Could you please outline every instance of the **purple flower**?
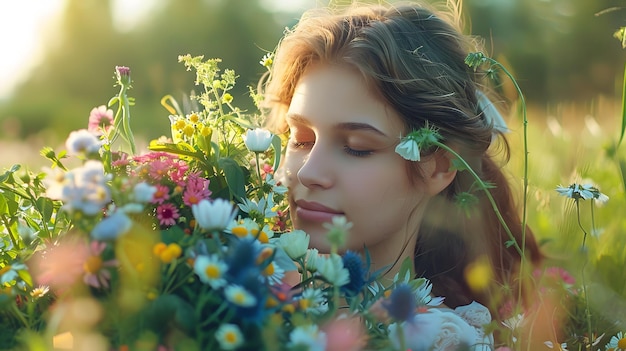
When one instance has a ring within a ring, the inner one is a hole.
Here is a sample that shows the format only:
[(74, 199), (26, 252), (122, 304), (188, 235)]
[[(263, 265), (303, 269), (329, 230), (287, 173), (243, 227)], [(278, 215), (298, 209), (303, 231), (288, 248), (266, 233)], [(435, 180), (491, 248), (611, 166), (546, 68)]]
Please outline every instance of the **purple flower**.
[(116, 72), (116, 76), (119, 83), (123, 85), (130, 85), (131, 81), (130, 74), (130, 68), (125, 66), (116, 66), (115, 68)]

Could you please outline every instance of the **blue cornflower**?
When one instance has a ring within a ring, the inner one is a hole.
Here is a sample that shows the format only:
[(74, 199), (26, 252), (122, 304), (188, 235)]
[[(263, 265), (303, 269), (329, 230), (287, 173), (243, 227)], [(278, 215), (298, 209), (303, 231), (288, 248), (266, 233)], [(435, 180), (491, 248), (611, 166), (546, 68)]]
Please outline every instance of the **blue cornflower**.
[(397, 321), (406, 321), (413, 318), (416, 307), (415, 295), (410, 286), (406, 284), (399, 284), (392, 292), (388, 300), (383, 303), (383, 307), (385, 307), (390, 317)]
[(358, 294), (364, 286), (366, 282), (366, 274), (365, 267), (362, 260), (360, 255), (352, 251), (347, 251), (342, 258), (344, 268), (348, 270), (349, 274), (349, 282), (341, 287), (341, 291), (348, 296), (354, 296)]

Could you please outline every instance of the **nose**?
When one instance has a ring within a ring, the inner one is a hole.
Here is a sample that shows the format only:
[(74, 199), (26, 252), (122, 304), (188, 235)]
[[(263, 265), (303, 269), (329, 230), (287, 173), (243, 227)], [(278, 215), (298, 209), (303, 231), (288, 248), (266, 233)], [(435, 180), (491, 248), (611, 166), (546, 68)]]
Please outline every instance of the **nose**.
[(300, 183), (306, 187), (312, 189), (327, 189), (332, 187), (334, 180), (333, 175), (334, 173), (331, 154), (322, 144), (316, 143), (308, 154), (304, 159), (302, 165), (298, 171), (297, 176)]

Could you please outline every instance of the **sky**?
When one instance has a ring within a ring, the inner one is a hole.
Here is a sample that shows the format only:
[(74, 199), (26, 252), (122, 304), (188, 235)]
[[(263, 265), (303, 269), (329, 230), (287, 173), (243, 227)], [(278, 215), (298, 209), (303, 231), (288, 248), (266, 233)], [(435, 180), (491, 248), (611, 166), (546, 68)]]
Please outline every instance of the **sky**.
[[(41, 61), (43, 52), (42, 43), (62, 12), (65, 0), (0, 0), (0, 100), (8, 98), (15, 85), (27, 78), (29, 71)], [(147, 15), (157, 0), (114, 0), (114, 17), (116, 21), (116, 26), (121, 30), (127, 30), (132, 27), (135, 22)], [(314, 6), (320, 2), (319, 0), (261, 0), (262, 4), (275, 11), (283, 11), (298, 12)]]

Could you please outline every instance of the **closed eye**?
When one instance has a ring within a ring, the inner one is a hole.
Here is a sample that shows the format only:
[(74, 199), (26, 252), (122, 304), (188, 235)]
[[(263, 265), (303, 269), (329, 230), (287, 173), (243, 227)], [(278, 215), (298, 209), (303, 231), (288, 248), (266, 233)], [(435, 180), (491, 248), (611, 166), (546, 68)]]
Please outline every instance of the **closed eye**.
[(369, 156), (373, 154), (373, 151), (369, 150), (358, 150), (348, 147), (350, 146), (345, 145), (344, 147), (344, 151), (348, 154), (352, 156), (359, 157), (364, 157)]

